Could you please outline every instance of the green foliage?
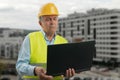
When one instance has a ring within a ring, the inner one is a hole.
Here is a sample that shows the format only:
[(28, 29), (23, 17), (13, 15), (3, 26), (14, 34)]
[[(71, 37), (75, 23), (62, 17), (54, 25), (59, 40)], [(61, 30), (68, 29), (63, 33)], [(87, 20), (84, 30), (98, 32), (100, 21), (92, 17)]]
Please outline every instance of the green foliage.
[(0, 63), (0, 74), (1, 76), (1, 72), (5, 70), (7, 68), (7, 64)]

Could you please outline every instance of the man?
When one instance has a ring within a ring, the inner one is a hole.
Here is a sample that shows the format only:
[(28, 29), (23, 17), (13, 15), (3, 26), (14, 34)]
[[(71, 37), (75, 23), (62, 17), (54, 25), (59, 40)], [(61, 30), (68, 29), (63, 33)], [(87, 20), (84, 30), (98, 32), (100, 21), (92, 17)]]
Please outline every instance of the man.
[[(46, 57), (47, 53), (47, 45), (58, 44), (67, 43), (67, 40), (64, 38), (56, 34), (56, 32), (58, 25), (58, 15), (59, 15), (58, 11), (56, 7), (53, 3), (48, 3), (44, 5), (41, 9), (38, 15), (39, 17), (39, 23), (41, 27), (41, 30), (37, 32), (33, 32), (27, 35), (24, 40), (18, 56), (18, 59), (16, 64), (16, 68), (20, 77), (20, 80), (26, 79), (29, 80), (36, 80), (36, 78), (38, 78), (37, 80), (57, 80), (55, 79), (59, 80), (63, 78), (57, 77), (59, 78), (54, 78), (50, 75), (46, 75), (46, 70), (45, 70), (47, 55)], [(74, 76), (75, 72), (74, 69), (73, 69), (69, 68), (71, 69), (66, 70), (66, 77), (68, 78)]]

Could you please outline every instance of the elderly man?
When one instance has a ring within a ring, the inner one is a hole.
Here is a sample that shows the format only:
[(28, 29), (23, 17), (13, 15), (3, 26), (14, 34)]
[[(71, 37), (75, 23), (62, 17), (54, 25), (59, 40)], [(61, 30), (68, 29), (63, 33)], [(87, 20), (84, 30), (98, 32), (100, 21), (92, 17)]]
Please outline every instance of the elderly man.
[[(48, 3), (41, 7), (39, 14), (38, 13), (39, 19), (39, 23), (41, 27), (41, 30), (36, 32), (29, 33), (25, 38), (22, 45), (20, 50), (19, 52), (18, 59), (16, 64), (16, 68), (18, 72), (20, 78), (18, 79), (23, 80), (25, 79), (30, 80), (61, 80), (63, 79), (60, 77), (54, 77), (50, 75), (46, 75), (46, 70), (45, 70), (47, 55), (47, 45), (56, 44), (60, 44), (67, 43), (67, 40), (61, 36), (56, 34), (56, 32), (58, 25), (58, 15), (59, 15), (58, 11), (56, 7), (53, 3)], [(72, 77), (75, 73), (74, 69), (68, 68), (70, 69), (66, 70), (66, 76), (67, 78)]]

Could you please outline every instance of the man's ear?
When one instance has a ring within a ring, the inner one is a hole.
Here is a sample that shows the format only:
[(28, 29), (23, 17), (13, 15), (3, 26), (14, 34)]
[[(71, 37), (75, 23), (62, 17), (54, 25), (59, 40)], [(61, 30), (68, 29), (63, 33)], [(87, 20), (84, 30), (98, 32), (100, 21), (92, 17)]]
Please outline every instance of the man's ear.
[(43, 22), (39, 21), (39, 25), (43, 28), (42, 23)]
[(39, 21), (39, 25), (42, 25), (41, 21)]

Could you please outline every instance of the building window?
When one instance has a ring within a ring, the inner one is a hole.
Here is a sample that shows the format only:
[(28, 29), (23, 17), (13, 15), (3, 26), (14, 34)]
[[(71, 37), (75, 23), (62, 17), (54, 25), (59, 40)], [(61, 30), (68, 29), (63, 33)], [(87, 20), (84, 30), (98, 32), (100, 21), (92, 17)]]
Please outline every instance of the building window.
[(111, 52), (111, 55), (117, 55), (119, 53)]
[(79, 19), (77, 22), (78, 23), (80, 23)]
[(82, 29), (82, 35), (84, 35), (84, 29)]
[(61, 23), (59, 23), (59, 32), (61, 32)]
[(73, 37), (73, 30), (71, 30), (71, 37)]
[(63, 27), (64, 29), (66, 25), (64, 24), (66, 23), (63, 23)]
[(111, 50), (117, 50), (119, 48), (115, 47), (111, 47)]
[(73, 22), (71, 22), (71, 27), (73, 27)]
[(113, 22), (110, 22), (110, 24), (117, 24), (119, 22), (115, 21), (111, 21)]
[(84, 24), (80, 25), (83, 27), (84, 27)]
[(13, 52), (14, 54), (13, 49), (13, 47), (10, 51), (10, 58), (13, 58)]
[(110, 34), (115, 35), (113, 34), (118, 34), (118, 32), (110, 32)]
[(63, 37), (65, 37), (65, 31), (63, 31)]
[(96, 23), (92, 24), (95, 26), (96, 26)]
[(112, 16), (109, 18), (114, 19), (118, 18), (118, 16)]
[(94, 27), (93, 32), (93, 38), (96, 39), (96, 29)]
[(87, 30), (89, 36), (90, 34), (90, 20), (88, 20), (88, 26), (87, 24), (88, 28), (88, 32)]
[(84, 20), (81, 21), (84, 22)]
[(93, 21), (96, 21), (96, 18), (94, 18)]
[(77, 25), (77, 30), (80, 31), (80, 27), (81, 26)]
[(5, 47), (3, 46), (1, 46), (1, 56), (5, 56)]
[(114, 45), (118, 44), (118, 42), (112, 42), (109, 44)]
[(0, 34), (4, 33), (3, 32), (3, 30), (0, 30)]
[(111, 40), (115, 40), (119, 38), (117, 37), (111, 37)]
[(119, 27), (115, 26), (111, 26), (113, 27), (110, 27), (110, 29), (117, 29)]

